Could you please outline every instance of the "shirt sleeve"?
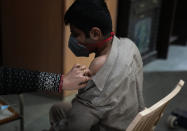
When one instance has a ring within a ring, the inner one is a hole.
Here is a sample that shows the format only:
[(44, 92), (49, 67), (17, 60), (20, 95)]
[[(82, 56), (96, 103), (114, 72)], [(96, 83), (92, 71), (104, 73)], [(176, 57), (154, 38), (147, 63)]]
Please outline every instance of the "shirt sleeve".
[(39, 90), (41, 91), (54, 92), (59, 92), (59, 88), (61, 76), (61, 74), (50, 73), (46, 72), (33, 71), (17, 68), (4, 67), (0, 67), (0, 95), (13, 94), (15, 94), (25, 92), (31, 92)]

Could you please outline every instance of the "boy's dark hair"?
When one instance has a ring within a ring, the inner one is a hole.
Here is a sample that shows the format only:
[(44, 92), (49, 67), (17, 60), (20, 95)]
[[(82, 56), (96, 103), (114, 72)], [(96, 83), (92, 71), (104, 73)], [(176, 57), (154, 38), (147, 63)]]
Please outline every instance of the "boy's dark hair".
[(97, 27), (102, 31), (103, 35), (107, 35), (108, 33), (112, 32), (112, 22), (111, 18), (110, 13), (104, 0), (76, 0), (67, 11), (64, 17), (64, 20), (66, 25), (69, 24), (73, 25), (84, 32), (86, 35), (86, 37), (89, 37), (89, 31), (90, 31), (92, 27)]

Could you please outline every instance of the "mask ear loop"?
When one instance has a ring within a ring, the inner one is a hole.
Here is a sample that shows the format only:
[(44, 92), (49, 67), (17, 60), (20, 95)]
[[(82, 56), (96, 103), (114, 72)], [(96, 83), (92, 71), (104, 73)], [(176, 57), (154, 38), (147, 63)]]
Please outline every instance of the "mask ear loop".
[(97, 45), (99, 48), (103, 46), (103, 44), (111, 40), (115, 34), (114, 32), (111, 32), (110, 35), (111, 36), (102, 41), (97, 43)]
[[(111, 32), (110, 35), (111, 36), (99, 42), (94, 44), (90, 44), (90, 47), (86, 47), (89, 51), (89, 53), (92, 48), (93, 47), (95, 47), (102, 48), (104, 44), (105, 43), (111, 40), (115, 34), (113, 33), (115, 32)], [(92, 46), (91, 47), (91, 45), (92, 45)]]
[(113, 37), (115, 34), (116, 33), (112, 32), (109, 34)]

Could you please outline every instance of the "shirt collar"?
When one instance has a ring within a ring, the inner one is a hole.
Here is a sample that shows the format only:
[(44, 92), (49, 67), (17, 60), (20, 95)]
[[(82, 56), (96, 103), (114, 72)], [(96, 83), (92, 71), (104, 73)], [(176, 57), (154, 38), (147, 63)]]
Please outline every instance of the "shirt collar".
[(117, 50), (118, 46), (117, 46), (119, 39), (115, 36), (114, 36), (112, 44), (112, 47), (109, 55), (106, 61), (99, 71), (92, 77), (92, 79), (96, 86), (100, 91), (102, 91), (108, 78), (110, 73), (111, 73), (112, 69), (113, 66), (118, 55), (118, 50), (117, 52), (118, 48)]

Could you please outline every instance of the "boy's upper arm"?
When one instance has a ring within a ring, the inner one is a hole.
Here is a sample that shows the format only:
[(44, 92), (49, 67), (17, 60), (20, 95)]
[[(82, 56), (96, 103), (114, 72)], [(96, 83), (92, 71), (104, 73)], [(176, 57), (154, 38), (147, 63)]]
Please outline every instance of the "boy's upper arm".
[(93, 77), (95, 74), (96, 74), (103, 65), (105, 63), (106, 57), (107, 56), (101, 56), (99, 57), (94, 59), (91, 63), (89, 67), (90, 70)]

